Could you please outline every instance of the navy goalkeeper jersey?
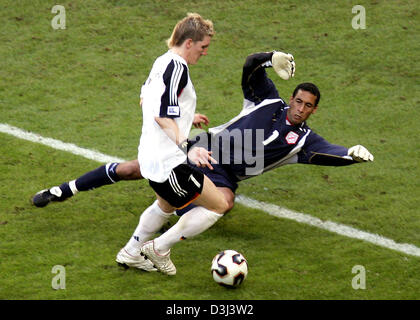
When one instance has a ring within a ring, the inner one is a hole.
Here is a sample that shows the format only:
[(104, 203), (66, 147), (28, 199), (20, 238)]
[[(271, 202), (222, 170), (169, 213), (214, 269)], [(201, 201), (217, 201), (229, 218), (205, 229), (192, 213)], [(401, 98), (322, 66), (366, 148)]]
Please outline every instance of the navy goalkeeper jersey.
[(209, 130), (211, 135), (209, 148), (213, 151), (212, 155), (225, 170), (234, 176), (237, 181), (245, 179), (286, 164), (299, 163), (336, 166), (347, 165), (355, 163), (351, 157), (347, 156), (348, 148), (332, 144), (312, 131), (305, 122), (299, 125), (292, 125), (288, 120), (286, 111), (289, 107), (279, 95), (274, 83), (267, 76), (265, 68), (271, 67), (272, 52), (254, 54), (248, 57), (243, 68), (242, 81), (242, 88), (244, 95), (244, 106), (240, 114), (227, 123)]

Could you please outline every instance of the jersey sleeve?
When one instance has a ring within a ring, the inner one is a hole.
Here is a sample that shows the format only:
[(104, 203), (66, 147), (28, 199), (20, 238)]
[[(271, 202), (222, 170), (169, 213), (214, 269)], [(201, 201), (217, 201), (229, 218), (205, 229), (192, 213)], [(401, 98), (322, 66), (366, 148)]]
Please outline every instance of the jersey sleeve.
[(302, 149), (298, 154), (298, 163), (311, 164), (329, 166), (343, 166), (358, 163), (351, 158), (351, 157), (347, 155), (348, 151), (346, 147), (330, 143), (320, 136), (312, 132), (307, 139), (305, 144)]
[(159, 117), (174, 118), (180, 117), (181, 110), (179, 106), (178, 99), (188, 82), (188, 69), (185, 65), (178, 61), (172, 60), (168, 65), (163, 75), (163, 81), (165, 88), (163, 95), (162, 93)]
[(268, 78), (265, 68), (272, 67), (271, 59), (274, 52), (264, 52), (262, 53), (256, 53), (247, 57), (243, 67), (242, 80), (242, 87), (244, 98), (251, 101), (256, 104), (261, 102), (266, 99), (275, 99), (280, 98), (277, 90), (272, 80)]

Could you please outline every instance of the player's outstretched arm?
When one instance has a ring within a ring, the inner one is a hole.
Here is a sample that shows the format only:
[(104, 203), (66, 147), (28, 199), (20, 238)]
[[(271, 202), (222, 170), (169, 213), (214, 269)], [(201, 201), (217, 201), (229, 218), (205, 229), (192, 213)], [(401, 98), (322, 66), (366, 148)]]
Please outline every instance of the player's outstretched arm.
[(251, 54), (247, 57), (243, 67), (241, 86), (244, 94), (244, 98), (254, 103), (259, 103), (266, 99), (275, 99), (280, 98), (274, 83), (267, 75), (265, 68), (273, 67), (274, 70), (282, 79), (287, 80), (294, 76), (296, 67), (293, 55), (286, 53), (273, 51), (271, 52), (263, 52)]
[(305, 144), (301, 151), (298, 154), (298, 163), (319, 165), (332, 166), (344, 166), (362, 162), (373, 161), (374, 157), (365, 147), (358, 145), (348, 148), (330, 143), (316, 133), (311, 132), (307, 139)]

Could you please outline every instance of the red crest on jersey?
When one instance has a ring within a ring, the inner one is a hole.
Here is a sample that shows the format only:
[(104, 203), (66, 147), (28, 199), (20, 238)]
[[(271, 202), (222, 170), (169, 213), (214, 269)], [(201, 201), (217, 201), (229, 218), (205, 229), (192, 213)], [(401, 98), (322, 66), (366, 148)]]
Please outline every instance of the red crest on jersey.
[(298, 140), (299, 136), (298, 134), (292, 131), (291, 131), (287, 134), (286, 138), (285, 138), (288, 144), (296, 144), (297, 140)]

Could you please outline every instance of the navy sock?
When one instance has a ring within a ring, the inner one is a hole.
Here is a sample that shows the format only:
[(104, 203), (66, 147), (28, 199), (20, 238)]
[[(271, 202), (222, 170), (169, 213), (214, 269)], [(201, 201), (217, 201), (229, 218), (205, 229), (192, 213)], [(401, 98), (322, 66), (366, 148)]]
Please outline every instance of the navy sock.
[(81, 176), (75, 181), (75, 185), (78, 191), (86, 191), (100, 187), (106, 185), (112, 184), (121, 180), (116, 173), (116, 168), (119, 163), (109, 163), (111, 164), (104, 165)]
[[(73, 189), (75, 187), (77, 190), (74, 192), (81, 191), (86, 191), (90, 190), (106, 185), (112, 184), (121, 180), (116, 172), (116, 168), (119, 163), (109, 163), (87, 173), (83, 175), (74, 181)], [(74, 194), (69, 184), (69, 182), (65, 182), (59, 186), (62, 192), (60, 199), (60, 201), (73, 196)]]
[(72, 196), (73, 196), (73, 194), (69, 186), (68, 182), (66, 182), (62, 184), (58, 187), (61, 189), (62, 193), (60, 199), (63, 200)]

